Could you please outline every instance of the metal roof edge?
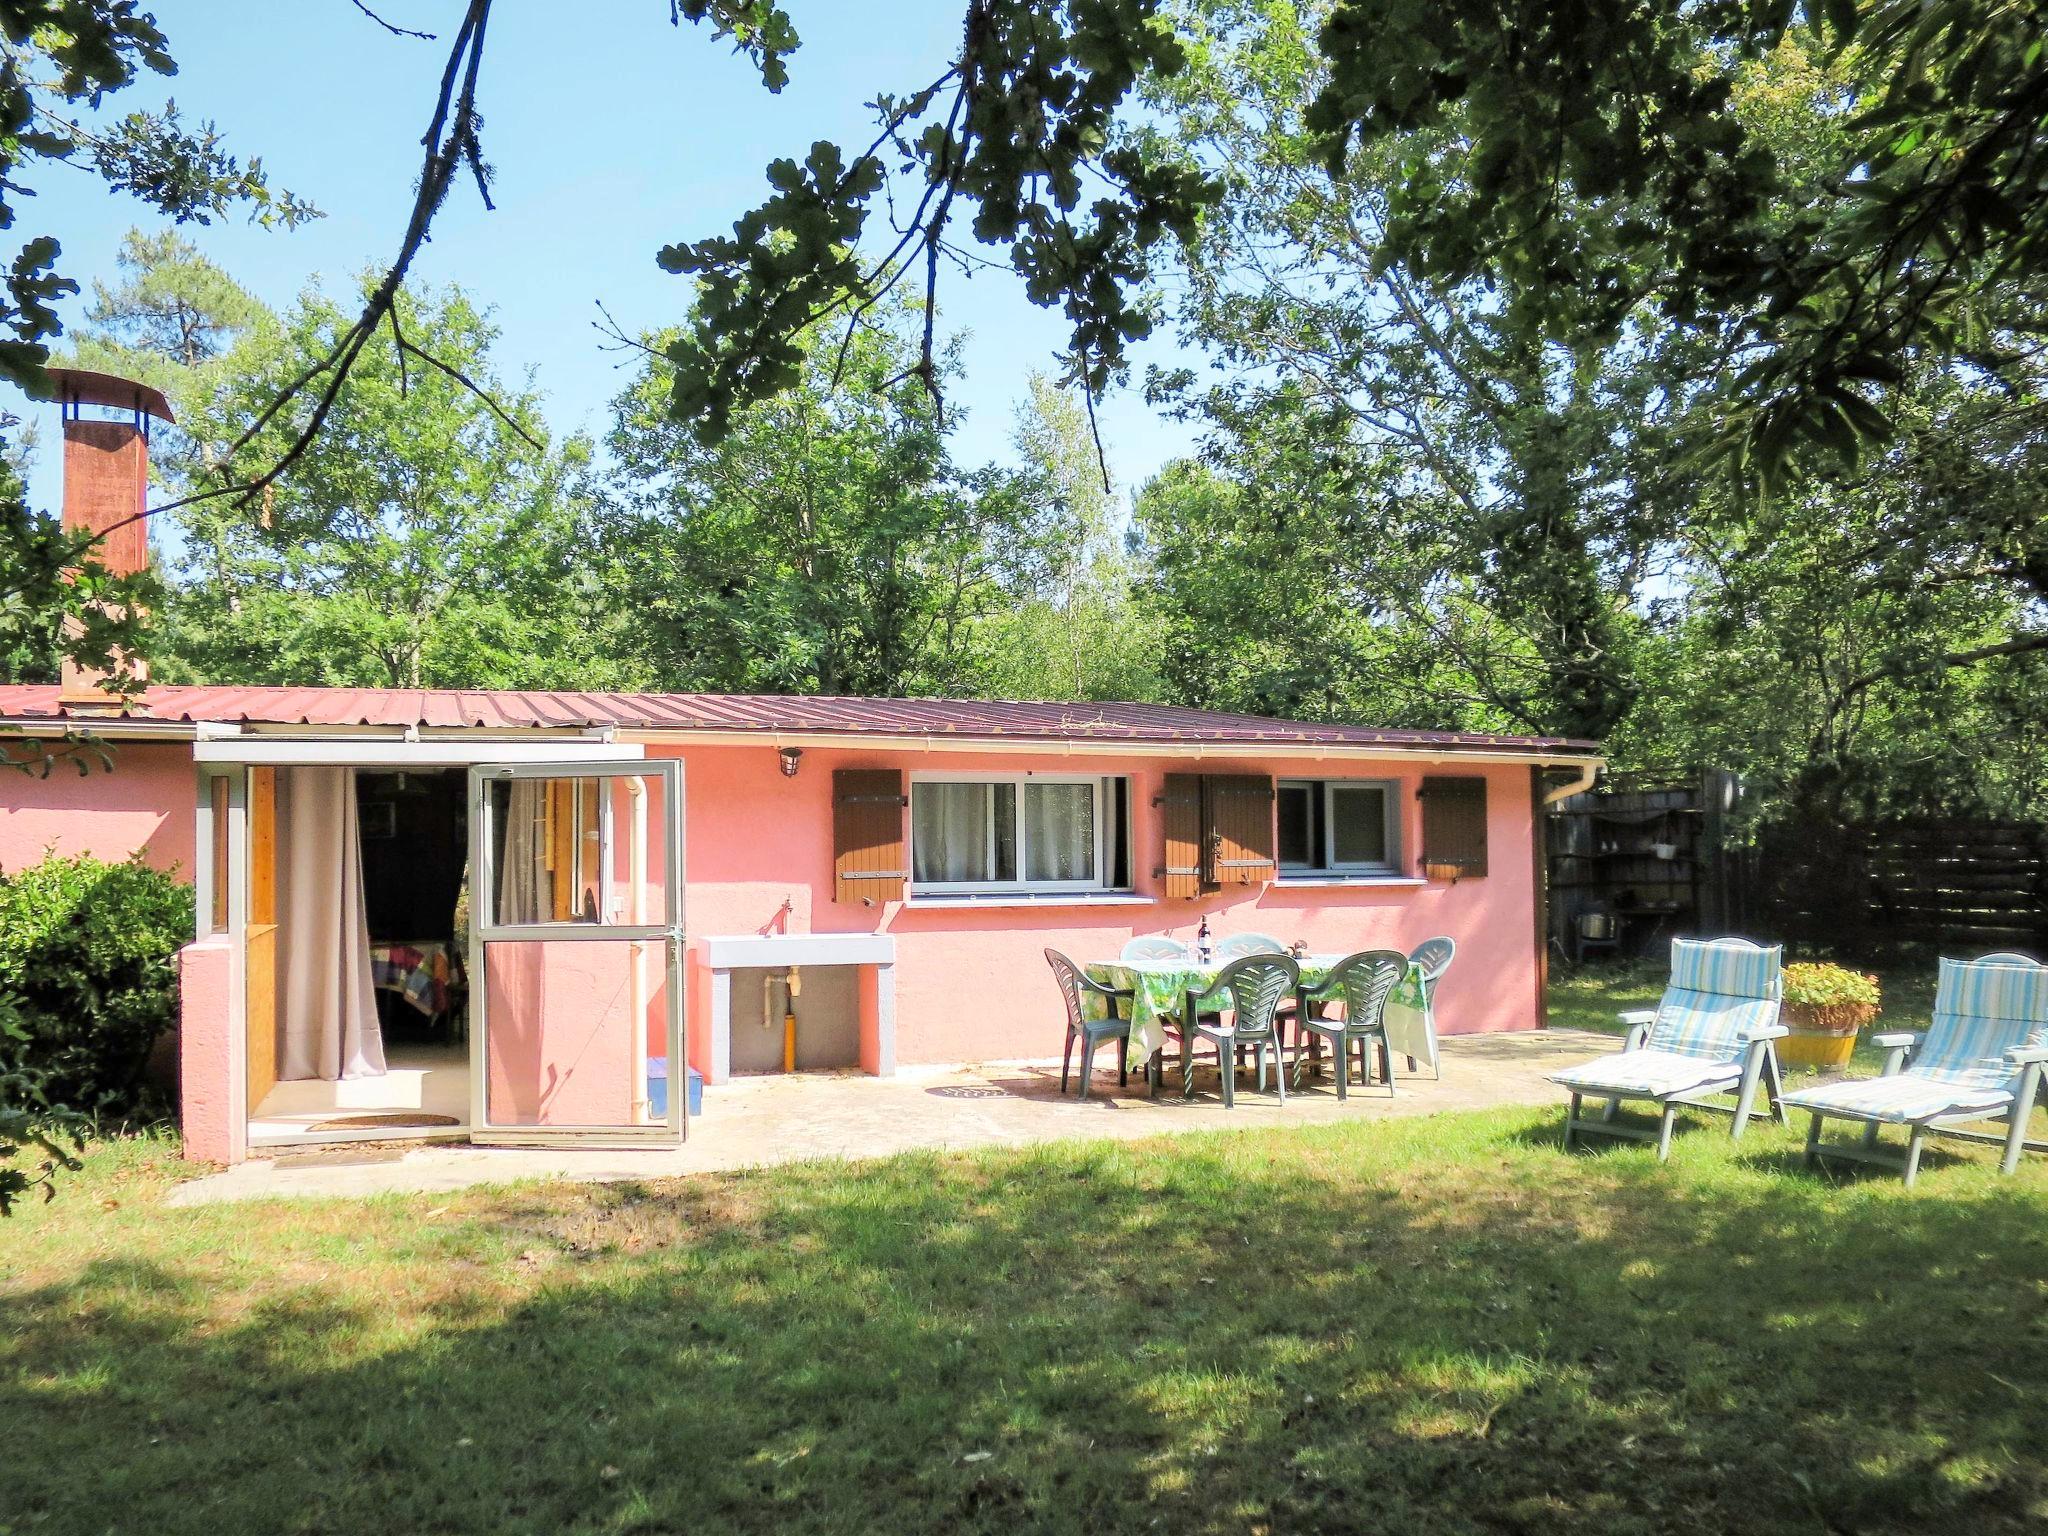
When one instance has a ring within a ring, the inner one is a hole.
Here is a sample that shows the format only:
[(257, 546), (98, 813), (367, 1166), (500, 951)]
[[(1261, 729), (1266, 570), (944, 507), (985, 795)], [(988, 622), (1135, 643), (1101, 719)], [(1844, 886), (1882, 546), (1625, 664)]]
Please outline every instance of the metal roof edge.
[(105, 739), (195, 740), (203, 727), (197, 722), (118, 715), (98, 716), (37, 716), (0, 717), (0, 731), (37, 738), (72, 738), (88, 736)]
[(1058, 756), (1081, 755), (1227, 757), (1243, 756), (1413, 758), (1428, 761), (1480, 761), (1566, 764), (1605, 763), (1604, 753), (1596, 747), (1531, 743), (1523, 748), (1504, 743), (1463, 745), (1452, 742), (1388, 742), (1170, 738), (1038, 737), (1010, 733), (985, 735), (755, 728), (749, 729), (620, 727), (617, 738), (623, 742), (759, 746), (821, 746), (888, 751), (997, 752)]

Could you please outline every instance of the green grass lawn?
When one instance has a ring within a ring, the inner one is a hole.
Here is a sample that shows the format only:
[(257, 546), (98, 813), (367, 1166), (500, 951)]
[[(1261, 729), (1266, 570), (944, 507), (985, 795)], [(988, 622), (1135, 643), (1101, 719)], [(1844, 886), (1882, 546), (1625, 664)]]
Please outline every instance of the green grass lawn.
[(2048, 1527), (2048, 1158), (2002, 1180), (1980, 1148), (1932, 1153), (1911, 1196), (1893, 1179), (1805, 1174), (1794, 1135), (1765, 1124), (1733, 1146), (1721, 1118), (1688, 1120), (1668, 1167), (1634, 1145), (1563, 1155), (1556, 1109), (819, 1165), (643, 1186), (540, 1186), (354, 1201), (165, 1209), (179, 1170), (164, 1139), (102, 1145), (55, 1202), (0, 1225), (0, 1532), (346, 1532), (1697, 1532), (2025, 1531)]

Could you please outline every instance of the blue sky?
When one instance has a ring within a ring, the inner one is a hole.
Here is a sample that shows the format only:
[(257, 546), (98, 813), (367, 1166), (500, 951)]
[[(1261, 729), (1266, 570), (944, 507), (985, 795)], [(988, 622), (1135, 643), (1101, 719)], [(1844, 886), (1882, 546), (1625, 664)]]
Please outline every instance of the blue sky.
[[(865, 145), (874, 130), (863, 104), (881, 90), (902, 94), (938, 75), (956, 40), (960, 0), (784, 0), (804, 40), (781, 95), (767, 93), (748, 63), (695, 27), (670, 28), (664, 0), (619, 0), (577, 7), (506, 0), (492, 16), (481, 98), (497, 211), (485, 212), (470, 185), (457, 186), (413, 272), (426, 283), (457, 282), (494, 310), (502, 333), (497, 364), (507, 378), (532, 368), (555, 432), (601, 431), (623, 374), (592, 325), (599, 299), (630, 330), (678, 321), (688, 304), (685, 280), (660, 272), (653, 257), (662, 244), (721, 231), (761, 198), (768, 159), (803, 152), (819, 137)], [(288, 234), (231, 224), (187, 229), (194, 242), (268, 302), (284, 305), (316, 274), (333, 283), (392, 256), (407, 209), (445, 45), (390, 37), (345, 0), (159, 0), (154, 9), (181, 65), (177, 78), (143, 80), (113, 103), (123, 111), (174, 96), (187, 119), (214, 119), (236, 153), (260, 155), (273, 181), (313, 200), (328, 216)], [(1057, 315), (1029, 305), (1016, 278), (1003, 271), (945, 277), (943, 320), (968, 334), (965, 375), (948, 400), (966, 413), (955, 444), (964, 463), (1008, 456), (1014, 410), (1029, 369), (1048, 368), (1064, 334)], [(49, 170), (20, 227), (59, 236), (63, 270), (82, 281), (111, 277), (120, 236), (149, 213), (74, 172)], [(1105, 401), (1102, 427), (1121, 494), (1192, 442), (1187, 427), (1157, 416), (1132, 389)], [(379, 12), (398, 24), (443, 32), (460, 9), (455, 0), (374, 0)], [(42, 452), (30, 488), (41, 506), (57, 504), (55, 454)], [(1162, 340), (1139, 351), (1138, 365), (1181, 358)], [(64, 307), (67, 322), (82, 311), (84, 296)]]

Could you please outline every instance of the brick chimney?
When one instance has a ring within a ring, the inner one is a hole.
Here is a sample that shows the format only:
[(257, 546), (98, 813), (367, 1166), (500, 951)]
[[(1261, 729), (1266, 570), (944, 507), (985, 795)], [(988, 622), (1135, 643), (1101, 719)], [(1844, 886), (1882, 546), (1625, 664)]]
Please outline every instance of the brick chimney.
[[(113, 575), (141, 572), (148, 564), (147, 524), (141, 519), (147, 497), (149, 425), (151, 419), (175, 420), (168, 402), (160, 392), (136, 381), (84, 370), (55, 368), (48, 370), (62, 412), (64, 447), (62, 526), (68, 535), (104, 535), (90, 554)], [(81, 666), (68, 656), (61, 659), (60, 702), (75, 710), (117, 710), (119, 702), (100, 688), (104, 673)], [(86, 417), (84, 408), (90, 406), (126, 414)], [(138, 660), (131, 666), (146, 679), (145, 664)]]

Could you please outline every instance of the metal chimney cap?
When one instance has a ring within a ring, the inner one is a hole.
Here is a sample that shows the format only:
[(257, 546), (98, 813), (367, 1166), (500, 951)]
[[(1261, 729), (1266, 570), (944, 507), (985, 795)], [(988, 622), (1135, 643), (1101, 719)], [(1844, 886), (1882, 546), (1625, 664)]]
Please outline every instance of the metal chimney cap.
[(52, 367), (45, 369), (51, 385), (51, 397), (67, 409), (86, 404), (117, 408), (127, 408), (173, 424), (175, 419), (170, 403), (162, 392), (146, 384), (107, 373), (64, 367)]

